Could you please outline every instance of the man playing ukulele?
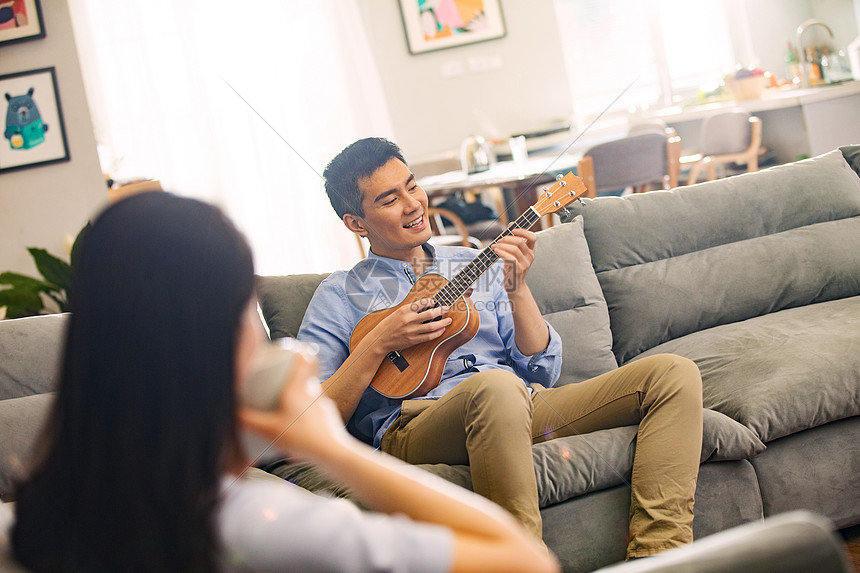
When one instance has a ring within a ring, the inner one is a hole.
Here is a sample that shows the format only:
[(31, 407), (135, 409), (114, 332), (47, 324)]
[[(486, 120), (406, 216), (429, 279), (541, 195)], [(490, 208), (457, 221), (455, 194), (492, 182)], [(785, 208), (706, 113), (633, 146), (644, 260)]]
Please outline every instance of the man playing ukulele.
[(584, 382), (553, 388), (561, 369), (561, 338), (543, 319), (525, 280), (534, 256), (536, 234), (521, 228), (498, 240), (492, 248), (503, 262), (496, 264), (476, 282), (470, 295), (481, 319), (477, 334), (449, 355), (439, 384), (422, 397), (403, 400), (388, 398), (369, 386), (388, 353), (440, 338), (451, 321), (446, 308), (426, 304), (401, 306), (382, 320), (350, 350), (350, 338), (358, 322), (370, 312), (394, 306), (406, 297), (416, 280), (429, 271), (450, 278), (478, 253), (465, 247), (431, 247), (427, 196), (411, 173), (398, 147), (385, 139), (369, 138), (352, 143), (333, 159), (324, 172), (327, 194), (336, 212), (351, 231), (370, 240), (371, 254), (348, 271), (335, 272), (320, 284), (306, 312), (298, 338), (319, 346), (319, 369), (325, 392), (334, 400), (351, 433), (386, 452), (413, 464), (436, 463), (469, 465), (474, 491), (503, 506), (537, 537), (543, 536), (531, 445), (550, 439), (639, 423), (633, 471), (628, 557), (646, 556), (692, 541), (693, 504), (701, 449), (702, 421), (701, 379), (695, 363), (677, 356), (660, 355), (642, 359)]

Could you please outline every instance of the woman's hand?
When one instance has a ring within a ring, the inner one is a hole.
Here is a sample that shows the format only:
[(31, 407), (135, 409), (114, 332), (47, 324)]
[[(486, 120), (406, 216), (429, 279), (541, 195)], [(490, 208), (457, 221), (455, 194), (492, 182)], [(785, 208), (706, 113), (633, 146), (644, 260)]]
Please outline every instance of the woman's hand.
[(504, 286), (509, 295), (513, 294), (521, 287), (525, 286), (525, 282), (528, 271), (534, 260), (534, 252), (536, 241), (536, 233), (520, 228), (513, 228), (510, 235), (503, 237), (492, 246), (493, 251), (504, 261), (504, 271), (505, 277)]
[(281, 392), (277, 408), (272, 411), (262, 411), (243, 406), (238, 409), (238, 418), (242, 425), (263, 437), (285, 454), (306, 461), (311, 461), (330, 453), (331, 449), (345, 444), (349, 439), (337, 410), (331, 400), (322, 394), (320, 385), (316, 375), (316, 360), (301, 352), (295, 352), (291, 369)]

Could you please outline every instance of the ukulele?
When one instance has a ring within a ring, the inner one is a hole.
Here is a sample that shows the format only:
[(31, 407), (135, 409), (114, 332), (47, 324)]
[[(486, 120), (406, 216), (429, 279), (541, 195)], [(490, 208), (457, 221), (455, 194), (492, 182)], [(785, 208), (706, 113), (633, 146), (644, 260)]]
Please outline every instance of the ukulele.
[(448, 356), (457, 348), (475, 336), (480, 323), (478, 312), (466, 292), (499, 258), (491, 248), (494, 243), (511, 234), (511, 228), (530, 228), (544, 215), (557, 212), (586, 192), (587, 188), (581, 178), (570, 172), (550, 186), (544, 187), (538, 200), (491, 243), (449, 281), (439, 274), (427, 273), (418, 279), (402, 302), (393, 307), (370, 313), (358, 322), (351, 336), (350, 351), (380, 322), (397, 309), (405, 305), (424, 305), (423, 300), (433, 298), (436, 304), (451, 307), (447, 314), (453, 320), (439, 338), (400, 350), (389, 352), (374, 376), (370, 385), (376, 392), (393, 399), (406, 399), (423, 396), (439, 384)]

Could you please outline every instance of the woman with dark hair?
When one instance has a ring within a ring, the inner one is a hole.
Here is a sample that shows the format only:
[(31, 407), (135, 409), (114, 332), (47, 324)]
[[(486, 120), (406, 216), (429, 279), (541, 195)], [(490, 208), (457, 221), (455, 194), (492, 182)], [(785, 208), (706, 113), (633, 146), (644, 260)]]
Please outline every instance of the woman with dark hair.
[[(10, 526), (12, 555), (32, 571), (497, 571), (553, 571), (557, 562), (503, 511), (472, 494), (364, 446), (346, 433), (329, 399), (319, 396), (314, 360), (298, 353), (276, 409), (264, 412), (238, 405), (236, 395), (251, 370), (263, 336), (253, 301), (253, 262), (247, 242), (217, 208), (166, 193), (144, 193), (116, 203), (96, 220), (82, 245), (74, 272), (70, 315), (59, 389), (41, 441), (43, 449), (27, 481), (18, 488), (15, 525), (5, 525), (0, 506), (0, 535)], [(238, 420), (293, 458), (311, 461), (352, 490), (364, 504), (381, 513), (359, 512), (350, 503), (313, 496), (284, 481), (239, 479), (248, 462), (238, 438)]]

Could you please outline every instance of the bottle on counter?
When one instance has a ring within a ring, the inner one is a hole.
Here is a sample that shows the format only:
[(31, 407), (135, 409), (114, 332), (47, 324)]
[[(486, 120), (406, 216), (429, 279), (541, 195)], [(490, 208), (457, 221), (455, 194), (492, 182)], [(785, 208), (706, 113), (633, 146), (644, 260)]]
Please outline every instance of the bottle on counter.
[(797, 85), (800, 81), (800, 68), (797, 56), (794, 48), (790, 42), (787, 42), (787, 48), (785, 57), (786, 71), (786, 80), (791, 82)]
[(810, 85), (813, 86), (820, 85), (824, 83), (821, 72), (819, 56), (816, 47), (811, 46), (806, 48), (806, 52), (809, 78)]

